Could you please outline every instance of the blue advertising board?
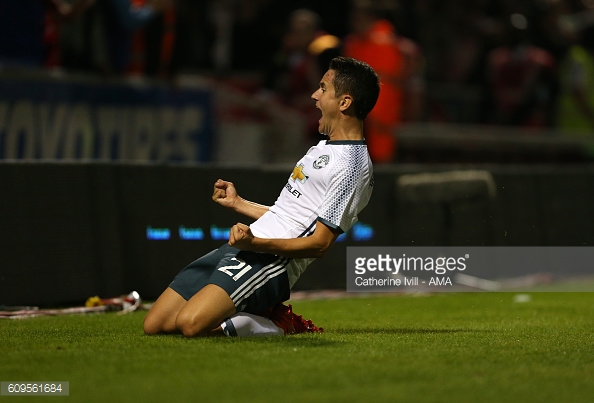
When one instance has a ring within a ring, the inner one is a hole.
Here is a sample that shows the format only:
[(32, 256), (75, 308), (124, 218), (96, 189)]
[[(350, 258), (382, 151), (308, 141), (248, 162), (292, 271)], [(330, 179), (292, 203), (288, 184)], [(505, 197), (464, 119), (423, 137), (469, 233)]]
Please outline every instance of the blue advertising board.
[(212, 160), (212, 95), (210, 89), (192, 88), (175, 88), (154, 84), (134, 84), (126, 82), (107, 82), (67, 79), (53, 80), (46, 78), (14, 78), (0, 77), (0, 159), (55, 159), (131, 161), (189, 161), (207, 162)]

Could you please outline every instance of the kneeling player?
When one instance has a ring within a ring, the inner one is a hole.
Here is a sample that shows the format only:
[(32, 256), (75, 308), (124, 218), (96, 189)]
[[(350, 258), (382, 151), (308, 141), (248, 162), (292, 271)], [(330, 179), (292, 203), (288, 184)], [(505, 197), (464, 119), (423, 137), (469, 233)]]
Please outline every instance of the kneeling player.
[(233, 336), (269, 335), (319, 331), (313, 324), (292, 313), (291, 308), (281, 304), (290, 298), (290, 290), (300, 276), (314, 259), (323, 256), (339, 235), (348, 230), (355, 224), (359, 212), (368, 204), (373, 188), (373, 169), (363, 135), (363, 120), (373, 108), (379, 94), (379, 77), (369, 65), (351, 58), (338, 57), (333, 59), (318, 88), (311, 96), (322, 115), (319, 121), (319, 132), (329, 137), (312, 147), (296, 165), (274, 205), (270, 207), (245, 200), (238, 195), (233, 183), (219, 179), (214, 185), (213, 201), (255, 220), (250, 226), (238, 222), (231, 229), (228, 243), (193, 262), (179, 273), (150, 309), (144, 321), (144, 331), (148, 334), (180, 332), (188, 337), (222, 334)]

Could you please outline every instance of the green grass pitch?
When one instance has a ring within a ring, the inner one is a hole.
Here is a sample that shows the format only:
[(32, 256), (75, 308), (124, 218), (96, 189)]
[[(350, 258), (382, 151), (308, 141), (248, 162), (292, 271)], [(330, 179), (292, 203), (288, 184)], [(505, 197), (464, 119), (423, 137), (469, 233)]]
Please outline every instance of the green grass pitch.
[(324, 334), (311, 334), (272, 338), (233, 339), (229, 338), (188, 339), (178, 336), (145, 336), (142, 331), (143, 311), (121, 316), (112, 313), (100, 315), (45, 317), (17, 320), (0, 320), (0, 381), (69, 381), (69, 397), (0, 397), (0, 402), (50, 401), (93, 402), (368, 402), (592, 402), (594, 398), (594, 293), (571, 293), (532, 293), (530, 302), (514, 302), (514, 293), (474, 293), (361, 297), (330, 300), (302, 300), (293, 302), (294, 310), (327, 329)]

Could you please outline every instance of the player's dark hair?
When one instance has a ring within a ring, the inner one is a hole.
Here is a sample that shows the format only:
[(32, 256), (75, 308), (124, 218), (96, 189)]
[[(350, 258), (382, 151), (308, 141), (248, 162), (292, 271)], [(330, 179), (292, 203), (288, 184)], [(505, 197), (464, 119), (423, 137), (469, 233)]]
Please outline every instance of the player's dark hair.
[(355, 115), (359, 120), (364, 120), (368, 114), (374, 107), (378, 98), (380, 89), (380, 81), (376, 72), (366, 63), (352, 58), (339, 56), (331, 60), (329, 67), (330, 70), (334, 70), (335, 74), (333, 83), (336, 97), (346, 94), (349, 94), (353, 99), (353, 106)]

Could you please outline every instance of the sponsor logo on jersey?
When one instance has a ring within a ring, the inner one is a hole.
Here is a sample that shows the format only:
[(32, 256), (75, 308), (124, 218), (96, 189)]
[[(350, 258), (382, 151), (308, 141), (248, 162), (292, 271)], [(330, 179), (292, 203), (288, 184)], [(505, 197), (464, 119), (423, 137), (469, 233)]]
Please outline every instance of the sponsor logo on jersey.
[(294, 181), (298, 181), (302, 183), (306, 183), (304, 182), (309, 178), (305, 173), (303, 170), (305, 165), (301, 164), (294, 168), (292, 174), (290, 178)]
[(321, 169), (327, 166), (329, 162), (330, 158), (329, 155), (323, 155), (319, 157), (313, 162), (313, 165), (314, 169)]
[(285, 187), (290, 193), (291, 194), (297, 198), (299, 198), (302, 194), (301, 192), (296, 189), (288, 182), (285, 186)]

